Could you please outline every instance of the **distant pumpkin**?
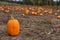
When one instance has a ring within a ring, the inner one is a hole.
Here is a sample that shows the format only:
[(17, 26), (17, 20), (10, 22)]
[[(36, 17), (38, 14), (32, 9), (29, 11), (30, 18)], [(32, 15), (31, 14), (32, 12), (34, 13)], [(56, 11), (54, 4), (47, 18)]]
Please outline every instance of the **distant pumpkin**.
[(52, 11), (49, 11), (48, 14), (52, 14)]
[(55, 13), (55, 15), (58, 15), (58, 13)]
[(60, 10), (57, 10), (57, 12), (60, 12)]
[(37, 15), (37, 12), (32, 12), (32, 15)]
[(4, 10), (5, 14), (6, 13), (10, 12), (10, 10)]
[(41, 13), (41, 10), (38, 10), (37, 13)]
[(49, 11), (47, 10), (43, 11), (46, 13)]
[(57, 19), (60, 19), (60, 15), (59, 15), (55, 17), (59, 18)]
[(40, 16), (43, 16), (42, 12), (41, 14), (40, 12)]
[(15, 18), (13, 17), (12, 16), (10, 20), (8, 20), (7, 25), (7, 31), (9, 35), (14, 36), (18, 35), (20, 31), (20, 25), (17, 19), (13, 19)]
[(29, 14), (29, 10), (26, 10), (25, 14), (26, 13), (27, 16)]
[(22, 14), (22, 16), (25, 16), (25, 14)]

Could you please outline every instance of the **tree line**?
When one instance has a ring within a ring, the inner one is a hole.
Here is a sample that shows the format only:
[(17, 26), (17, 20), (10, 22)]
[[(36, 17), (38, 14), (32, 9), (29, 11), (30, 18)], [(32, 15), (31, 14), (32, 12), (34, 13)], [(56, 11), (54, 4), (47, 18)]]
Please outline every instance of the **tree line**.
[(15, 1), (13, 0), (0, 0), (0, 1), (4, 1), (14, 3), (24, 4), (29, 5), (29, 4), (32, 5), (60, 5), (60, 0), (59, 2), (55, 2), (52, 0), (22, 0), (22, 2), (20, 1), (17, 2), (16, 0)]

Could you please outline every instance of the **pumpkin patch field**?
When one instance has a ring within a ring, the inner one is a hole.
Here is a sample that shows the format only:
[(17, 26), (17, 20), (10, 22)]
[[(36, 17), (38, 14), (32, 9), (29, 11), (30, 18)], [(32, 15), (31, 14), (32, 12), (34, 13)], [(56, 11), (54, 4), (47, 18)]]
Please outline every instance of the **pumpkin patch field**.
[(0, 40), (60, 40), (60, 10), (59, 6), (58, 8), (54, 6), (53, 7), (47, 6), (40, 6), (26, 5), (0, 5)]

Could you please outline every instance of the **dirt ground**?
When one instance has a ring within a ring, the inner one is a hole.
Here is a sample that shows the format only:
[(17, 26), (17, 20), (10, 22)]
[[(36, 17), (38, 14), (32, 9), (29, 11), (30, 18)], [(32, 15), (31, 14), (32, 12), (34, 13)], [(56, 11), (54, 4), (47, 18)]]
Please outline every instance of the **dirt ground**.
[[(58, 19), (54, 16), (56, 15), (48, 15), (48, 14), (44, 16), (36, 16), (38, 15), (35, 16), (33, 15), (21, 16), (21, 13), (23, 13), (23, 11), (19, 12), (21, 11), (11, 11), (10, 14), (5, 14), (4, 12), (0, 11), (0, 40), (60, 40), (60, 19)], [(18, 36), (14, 36), (13, 38), (13, 36), (9, 36), (7, 33), (6, 27), (7, 28), (6, 24), (9, 16), (11, 14), (13, 14), (15, 18), (17, 18), (19, 21), (21, 25), (21, 30)], [(49, 19), (50, 17), (50, 21)]]

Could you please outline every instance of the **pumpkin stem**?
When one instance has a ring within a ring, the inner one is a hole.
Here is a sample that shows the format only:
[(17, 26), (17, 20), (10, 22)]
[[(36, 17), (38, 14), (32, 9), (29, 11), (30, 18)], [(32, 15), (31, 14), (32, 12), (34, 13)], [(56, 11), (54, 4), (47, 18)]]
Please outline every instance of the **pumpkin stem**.
[(11, 14), (11, 18), (13, 21), (14, 18)]

